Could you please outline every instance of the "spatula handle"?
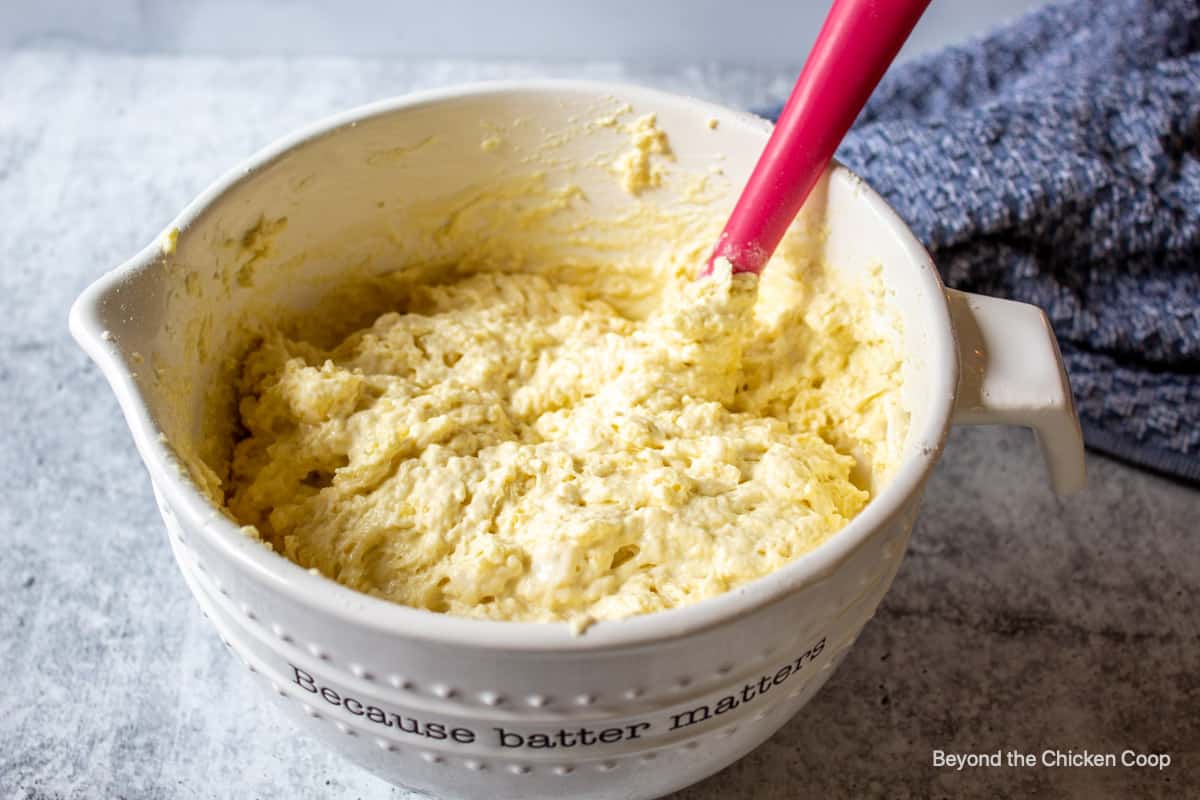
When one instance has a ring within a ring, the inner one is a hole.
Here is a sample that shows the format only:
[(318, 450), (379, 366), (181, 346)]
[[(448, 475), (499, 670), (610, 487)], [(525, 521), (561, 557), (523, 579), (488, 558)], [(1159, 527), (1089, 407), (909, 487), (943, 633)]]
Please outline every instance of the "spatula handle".
[(710, 258), (708, 269), (717, 257), (730, 259), (735, 271), (760, 272), (825, 169), (841, 141), (931, 0), (835, 0), (774, 130)]

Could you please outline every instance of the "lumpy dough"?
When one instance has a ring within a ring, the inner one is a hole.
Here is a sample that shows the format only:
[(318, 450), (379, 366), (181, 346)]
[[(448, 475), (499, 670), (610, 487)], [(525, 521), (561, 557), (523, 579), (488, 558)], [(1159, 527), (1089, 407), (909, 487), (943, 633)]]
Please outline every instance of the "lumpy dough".
[[(421, 609), (491, 619), (588, 623), (690, 604), (769, 573), (818, 545), (854, 517), (870, 499), (870, 475), (886, 475), (898, 456), (908, 419), (899, 406), (900, 358), (896, 323), (887, 313), (879, 278), (851, 287), (825, 277), (820, 291), (759, 293), (755, 276), (731, 274), (725, 264), (708, 279), (625, 279), (613, 287), (594, 279), (571, 281), (535, 273), (484, 272), (410, 290), (399, 307), (329, 350), (270, 331), (246, 359), (239, 389), (244, 438), (235, 447), (229, 510), (288, 558), (356, 590)], [(651, 311), (633, 314), (620, 299), (630, 294), (651, 298)]]

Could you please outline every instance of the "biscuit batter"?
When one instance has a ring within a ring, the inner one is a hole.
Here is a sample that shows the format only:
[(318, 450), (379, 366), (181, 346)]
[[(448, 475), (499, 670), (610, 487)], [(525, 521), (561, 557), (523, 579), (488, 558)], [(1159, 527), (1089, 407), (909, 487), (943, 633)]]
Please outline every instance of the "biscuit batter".
[[(327, 350), (271, 330), (246, 360), (239, 390), (244, 436), (235, 450), (229, 510), (290, 559), (360, 591), (421, 609), (500, 620), (591, 622), (667, 609), (714, 596), (783, 566), (842, 528), (868, 502), (871, 476), (885, 476), (898, 459), (908, 420), (899, 403), (900, 363), (898, 323), (887, 313), (879, 280), (851, 287), (813, 266), (803, 278), (804, 291), (758, 291), (758, 277), (730, 274), (727, 264), (709, 279), (646, 274), (607, 282), (594, 272), (575, 282), (567, 272), (483, 271), (412, 289), (372, 325)], [(793, 267), (771, 264), (782, 282)]]

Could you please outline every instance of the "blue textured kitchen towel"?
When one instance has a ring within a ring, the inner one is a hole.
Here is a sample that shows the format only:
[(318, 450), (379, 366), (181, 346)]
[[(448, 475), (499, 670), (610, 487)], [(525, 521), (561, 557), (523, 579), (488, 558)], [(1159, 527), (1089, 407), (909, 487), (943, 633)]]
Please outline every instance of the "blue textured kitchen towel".
[(948, 286), (1035, 303), (1047, 311), (1060, 341), (1088, 445), (1141, 466), (1200, 482), (1200, 4), (1195, 0), (1081, 0), (1040, 9), (982, 39), (898, 66), (885, 77), (837, 155), (878, 190), (927, 245)]

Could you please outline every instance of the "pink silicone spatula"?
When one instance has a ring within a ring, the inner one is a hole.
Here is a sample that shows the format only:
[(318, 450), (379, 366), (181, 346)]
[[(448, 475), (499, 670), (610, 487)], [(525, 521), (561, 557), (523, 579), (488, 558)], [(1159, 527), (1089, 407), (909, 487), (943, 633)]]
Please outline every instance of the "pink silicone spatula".
[(832, 157), (835, 150), (931, 0), (835, 0), (773, 132), (708, 261), (705, 274), (711, 272), (714, 259), (723, 257), (731, 262), (735, 272), (761, 272)]

